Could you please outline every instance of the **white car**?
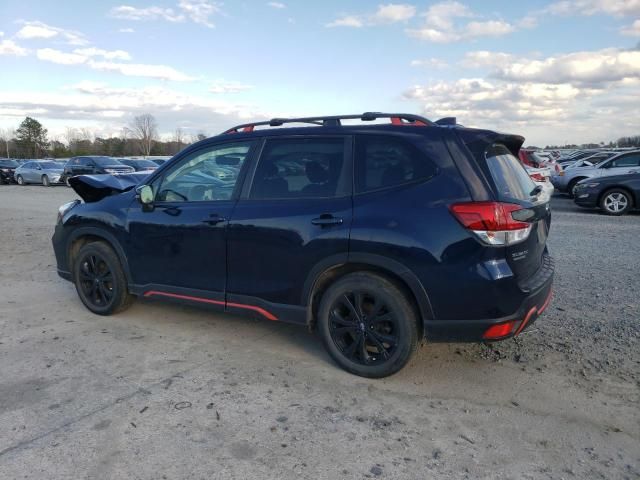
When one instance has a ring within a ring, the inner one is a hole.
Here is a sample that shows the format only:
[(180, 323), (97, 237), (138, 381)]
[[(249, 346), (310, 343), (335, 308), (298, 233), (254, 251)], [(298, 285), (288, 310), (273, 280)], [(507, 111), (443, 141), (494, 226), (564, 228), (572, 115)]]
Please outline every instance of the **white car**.
[(551, 182), (551, 178), (552, 170), (550, 167), (536, 168), (525, 166), (525, 168), (530, 177), (534, 182), (543, 189), (543, 194), (548, 195), (549, 199), (554, 192), (555, 188)]

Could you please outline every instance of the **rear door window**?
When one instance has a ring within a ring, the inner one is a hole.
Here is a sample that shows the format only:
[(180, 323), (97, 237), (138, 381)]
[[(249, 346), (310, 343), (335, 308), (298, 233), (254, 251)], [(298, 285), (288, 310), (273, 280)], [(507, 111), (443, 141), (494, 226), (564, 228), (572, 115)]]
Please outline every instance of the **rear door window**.
[(356, 153), (355, 178), (356, 192), (360, 193), (382, 189), (416, 181), (429, 179), (437, 173), (437, 167), (414, 145), (401, 139), (389, 136), (363, 136), (356, 137)]
[(622, 156), (611, 161), (607, 168), (628, 167), (636, 167), (640, 165), (640, 154), (632, 154), (628, 155)]
[(255, 172), (249, 197), (259, 199), (327, 198), (351, 194), (350, 177), (347, 173), (348, 164), (345, 160), (345, 137), (324, 138), (319, 136), (308, 138), (267, 139)]
[(519, 161), (504, 145), (498, 144), (494, 144), (486, 150), (486, 159), (489, 170), (496, 186), (498, 195), (501, 200), (531, 200), (532, 193), (536, 186), (529, 176), (525, 169)]

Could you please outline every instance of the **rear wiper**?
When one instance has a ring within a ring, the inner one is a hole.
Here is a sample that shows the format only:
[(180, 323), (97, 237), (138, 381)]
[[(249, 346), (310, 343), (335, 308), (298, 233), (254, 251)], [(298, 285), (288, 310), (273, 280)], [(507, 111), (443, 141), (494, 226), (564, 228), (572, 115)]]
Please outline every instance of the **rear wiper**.
[(539, 185), (538, 185), (530, 192), (530, 196), (533, 197), (537, 196), (543, 191), (543, 187)]

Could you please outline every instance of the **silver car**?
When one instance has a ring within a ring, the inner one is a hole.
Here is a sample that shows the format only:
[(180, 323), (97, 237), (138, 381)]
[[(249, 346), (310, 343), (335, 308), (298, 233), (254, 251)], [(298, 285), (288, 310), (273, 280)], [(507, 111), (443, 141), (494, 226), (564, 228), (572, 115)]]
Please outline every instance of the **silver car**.
[(64, 165), (53, 161), (27, 161), (15, 169), (14, 178), (19, 185), (25, 185), (31, 183), (38, 183), (47, 186), (58, 183), (61, 183), (61, 177), (64, 169)]
[(575, 168), (568, 168), (560, 175), (551, 177), (551, 180), (557, 190), (568, 193), (571, 197), (576, 184), (580, 181), (589, 178), (624, 174), (640, 172), (640, 150), (634, 150), (620, 153), (593, 166), (586, 166)]

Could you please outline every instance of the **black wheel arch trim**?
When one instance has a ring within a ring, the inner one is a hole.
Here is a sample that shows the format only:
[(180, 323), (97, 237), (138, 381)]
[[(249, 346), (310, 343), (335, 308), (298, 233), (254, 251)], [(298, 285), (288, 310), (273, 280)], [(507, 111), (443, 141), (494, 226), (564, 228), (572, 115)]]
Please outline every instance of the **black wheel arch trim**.
[(114, 249), (124, 271), (128, 284), (132, 284), (133, 280), (130, 271), (126, 255), (120, 243), (112, 233), (100, 228), (92, 226), (90, 226), (75, 228), (68, 238), (65, 250), (66, 260), (71, 272), (72, 270), (70, 263), (69, 265), (71, 247), (76, 240), (84, 236), (90, 236), (99, 237), (105, 240)]
[[(402, 279), (408, 287), (416, 300), (421, 318), (424, 324), (434, 319), (432, 306), (427, 293), (418, 278), (407, 266), (393, 259), (379, 255), (368, 253), (350, 252), (331, 256), (316, 264), (308, 275), (303, 287), (302, 296), (302, 305), (310, 307), (317, 284), (322, 275), (333, 269), (342, 267), (350, 264), (367, 265), (390, 273)], [(313, 313), (308, 307), (309, 318)]]

